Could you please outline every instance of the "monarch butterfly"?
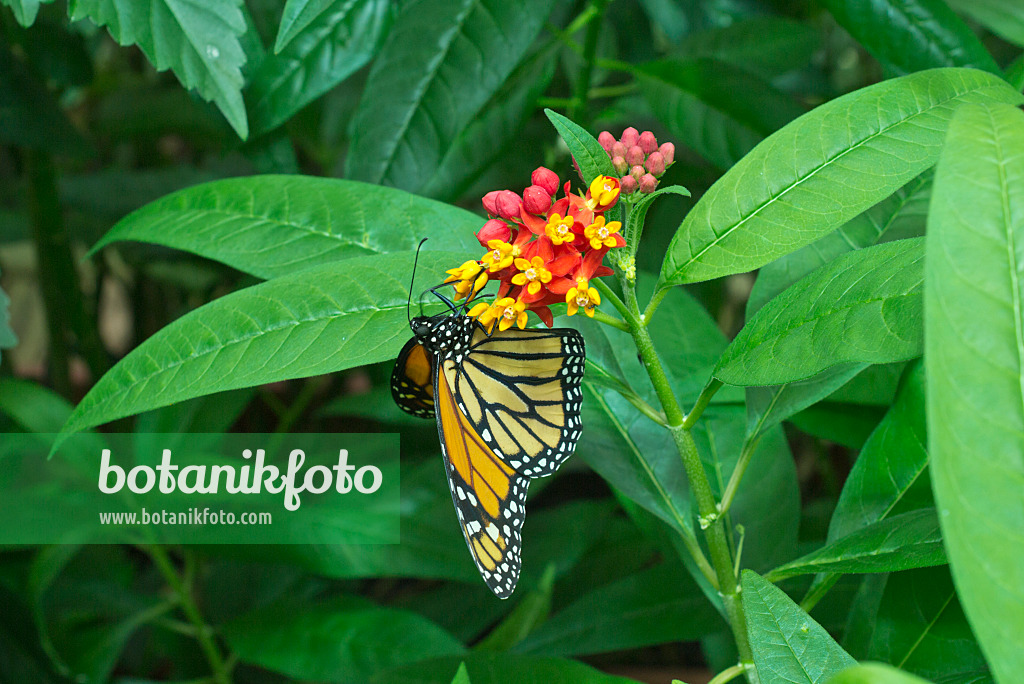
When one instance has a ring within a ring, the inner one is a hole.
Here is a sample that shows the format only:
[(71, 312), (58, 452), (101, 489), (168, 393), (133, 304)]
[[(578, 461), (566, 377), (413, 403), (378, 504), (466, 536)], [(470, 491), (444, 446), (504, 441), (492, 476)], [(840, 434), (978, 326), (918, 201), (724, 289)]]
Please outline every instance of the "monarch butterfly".
[(581, 386), (585, 357), (584, 340), (574, 329), (488, 331), (461, 308), (439, 295), (449, 304), (450, 312), (431, 317), (410, 318), (414, 336), (399, 353), (392, 376), (392, 394), (400, 408), (419, 417), (435, 417), (449, 485), (464, 538), (487, 586), (500, 598), (508, 598), (515, 588), (521, 568), (521, 531), (525, 516), (525, 503), (529, 479), (551, 475), (570, 456), (581, 433)]

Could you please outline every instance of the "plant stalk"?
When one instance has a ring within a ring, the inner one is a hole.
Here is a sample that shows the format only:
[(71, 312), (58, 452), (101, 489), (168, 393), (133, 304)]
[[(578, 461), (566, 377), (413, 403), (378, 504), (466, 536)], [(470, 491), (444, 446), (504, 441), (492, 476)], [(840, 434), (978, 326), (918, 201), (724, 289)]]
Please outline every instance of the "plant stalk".
[(586, 126), (583, 117), (586, 111), (595, 63), (596, 50), (606, 8), (610, 0), (592, 0), (590, 6), (594, 10), (594, 14), (587, 23), (583, 49), (583, 66), (578, 76), (573, 92), (572, 100), (567, 113), (569, 118), (581, 125)]
[(194, 636), (198, 642), (210, 666), (212, 673), (212, 681), (218, 684), (232, 684), (229, 668), (212, 635), (212, 630), (203, 618), (189, 587), (175, 569), (167, 551), (160, 545), (149, 545), (142, 548), (152, 560), (171, 589), (176, 594), (183, 612), (195, 631)]

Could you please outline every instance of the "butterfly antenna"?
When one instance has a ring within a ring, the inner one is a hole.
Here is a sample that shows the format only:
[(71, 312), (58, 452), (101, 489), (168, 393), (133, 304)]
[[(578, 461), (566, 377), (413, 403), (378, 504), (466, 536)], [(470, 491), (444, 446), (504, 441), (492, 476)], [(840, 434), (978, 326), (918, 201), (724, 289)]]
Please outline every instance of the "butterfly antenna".
[(422, 247), (428, 238), (424, 238), (419, 242), (414, 259), (414, 266), (413, 266), (407, 302), (407, 318), (410, 324), (412, 319), (411, 314), (411, 299), (415, 280), (415, 276), (418, 263), (418, 258)]

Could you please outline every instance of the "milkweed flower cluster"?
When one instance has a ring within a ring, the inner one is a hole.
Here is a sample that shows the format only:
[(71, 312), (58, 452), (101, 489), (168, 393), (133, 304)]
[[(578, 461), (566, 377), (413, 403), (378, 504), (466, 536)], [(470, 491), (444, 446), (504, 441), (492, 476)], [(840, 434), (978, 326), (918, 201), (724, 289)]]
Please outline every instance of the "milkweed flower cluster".
[(649, 131), (639, 132), (636, 128), (630, 127), (624, 130), (620, 138), (616, 139), (612, 133), (604, 131), (599, 134), (598, 141), (611, 159), (616, 172), (621, 175), (620, 182), (622, 194), (629, 195), (636, 192), (647, 194), (654, 192), (661, 177), (674, 162), (675, 147), (670, 141), (659, 145), (653, 133)]
[[(594, 278), (610, 275), (614, 272), (602, 263), (608, 251), (625, 245), (620, 221), (607, 221), (605, 213), (619, 201), (621, 189), (619, 178), (598, 175), (582, 195), (572, 193), (570, 181), (562, 185), (556, 173), (541, 166), (533, 172), (530, 185), (521, 195), (509, 190), (488, 192), (482, 199), (489, 218), (475, 236), (486, 250), (479, 260), (470, 260), (448, 271), (445, 282), (454, 285), (456, 301), (473, 299), (491, 279), (498, 282), (498, 292), (491, 302), (477, 302), (468, 312), (490, 331), (496, 324), (500, 331), (515, 326), (525, 328), (528, 311), (534, 311), (549, 328), (553, 325), (552, 304), (566, 302), (569, 316), (582, 311), (591, 318), (600, 302), (599, 292), (590, 284)], [(564, 196), (556, 199), (561, 185)]]

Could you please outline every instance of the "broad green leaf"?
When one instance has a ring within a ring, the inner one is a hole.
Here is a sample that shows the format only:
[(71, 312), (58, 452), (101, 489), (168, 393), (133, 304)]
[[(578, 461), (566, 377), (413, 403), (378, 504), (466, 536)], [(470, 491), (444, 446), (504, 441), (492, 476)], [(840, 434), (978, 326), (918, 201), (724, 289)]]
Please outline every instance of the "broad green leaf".
[(411, 190), (422, 188), (460, 132), (474, 119), (523, 58), (543, 26), (553, 4), (540, 0), (511, 3), (495, 0), (415, 0), (404, 5), (372, 69), (352, 125), (353, 139), (346, 160), (346, 177)]
[(721, 625), (717, 613), (680, 566), (674, 563), (663, 563), (582, 595), (578, 600), (554, 615), (515, 647), (514, 651), (542, 655), (577, 656), (636, 648), (669, 642), (696, 640), (712, 627)]
[(976, 20), (994, 33), (1019, 46), (1024, 48), (1024, 7), (1016, 0), (948, 0), (948, 4), (954, 9)]
[(923, 236), (931, 192), (932, 174), (929, 170), (911, 181), (888, 198), (854, 218), (834, 232), (761, 268), (747, 303), (748, 319), (767, 302), (809, 273), (842, 254), (876, 244), (901, 239)]
[(555, 566), (551, 565), (546, 569), (539, 585), (524, 595), (512, 612), (506, 617), (482, 640), (474, 646), (474, 650), (503, 651), (511, 650), (539, 626), (545, 622), (550, 614), (555, 577)]
[(129, 240), (158, 244), (198, 254), (264, 279), (290, 274), (304, 268), (358, 256), (414, 250), (423, 238), (430, 237), (423, 250), (467, 251), (453, 266), (481, 249), (474, 235), (484, 221), (470, 212), (393, 189), (334, 179), (297, 176), (260, 176), (217, 181), (188, 188), (157, 200), (128, 216), (112, 228), (95, 247), (94, 251), (116, 241)]
[(676, 140), (692, 148), (709, 161), (724, 169), (731, 167), (767, 136), (807, 111), (790, 97), (746, 69), (721, 61), (702, 57), (685, 60), (666, 60), (641, 64), (637, 69), (643, 92), (655, 116), (666, 125)]
[[(354, 258), (305, 270), (226, 295), (179, 318), (142, 343), (99, 380), (77, 407), (64, 427), (64, 432), (75, 432), (123, 417), (211, 393), (300, 377), (319, 375), (393, 358), (409, 335), (406, 317), (407, 287), (405, 280), (412, 267), (412, 254), (396, 254)], [(454, 260), (451, 255), (429, 253), (420, 255), (419, 267), (432, 279)]]
[(229, 623), (224, 630), (226, 641), (242, 662), (253, 664), (299, 679), (321, 681), (366, 681), (382, 670), (437, 657), (465, 653), (465, 647), (442, 629), (415, 613), (383, 607), (360, 605), (364, 600), (340, 599), (303, 604), (287, 601), (256, 610)]
[(823, 399), (831, 394), (865, 369), (868, 365), (861, 363), (843, 363), (827, 369), (809, 378), (775, 386), (755, 386), (746, 388), (747, 432), (750, 438), (755, 438), (766, 430)]
[(638, 684), (633, 680), (603, 673), (585, 664), (566, 659), (521, 654), (474, 652), (465, 656), (445, 658), (425, 661), (383, 672), (371, 680), (373, 684), (391, 684), (397, 682), (404, 684), (448, 684), (460, 667), (464, 665), (470, 681), (474, 684)]
[(1024, 98), (996, 76), (969, 69), (944, 69), (918, 73), (874, 85), (826, 103), (774, 133), (722, 176), (689, 212), (671, 242), (661, 271), (662, 286), (700, 281), (755, 269), (817, 240), (885, 198), (934, 164), (940, 151), (947, 122), (958, 105), (974, 102), (1022, 103)]
[(814, 27), (807, 23), (775, 16), (756, 16), (742, 19), (726, 26), (689, 34), (671, 54), (683, 58), (708, 57), (744, 68), (768, 78), (806, 67), (813, 57), (820, 43), (820, 34)]
[(617, 176), (608, 154), (590, 133), (569, 119), (547, 108), (545, 113), (565, 143), (579, 167), (586, 185), (590, 184), (598, 175)]
[(83, 156), (91, 153), (91, 146), (68, 120), (55, 97), (24, 62), (13, 54), (4, 41), (0, 39), (0, 144), (31, 149), (40, 149), (54, 154)]
[[(386, 0), (334, 0), (318, 8), (319, 12), (281, 49), (263, 59), (251, 77), (245, 94), (249, 104), (250, 126), (254, 135), (265, 133), (284, 123), (302, 108), (340, 83), (371, 60), (384, 38), (392, 20), (392, 4)], [(307, 2), (306, 9), (317, 2)]]
[(813, 272), (767, 304), (747, 323), (723, 354), (714, 372), (714, 376), (727, 383), (746, 386), (781, 384), (807, 378), (839, 364), (858, 363), (889, 363), (914, 358), (922, 352), (922, 291), (924, 251), (923, 237), (878, 245), (841, 256)]
[(812, 436), (859, 451), (863, 446), (884, 415), (884, 410), (879, 407), (837, 403), (827, 400), (811, 406), (789, 417), (789, 422), (801, 431)]
[(246, 28), (240, 0), (210, 0), (200, 3), (189, 0), (156, 0), (140, 3), (130, 0), (75, 0), (68, 6), (72, 21), (88, 18), (100, 26), (106, 26), (115, 40), (122, 46), (136, 44), (159, 72), (170, 68), (186, 88), (195, 88), (204, 99), (215, 102), (239, 136), (244, 139), (248, 136), (248, 126), (241, 90), (243, 83), (241, 68), (247, 59), (239, 40)]
[(869, 617), (873, 629), (865, 655), (867, 659), (887, 662), (900, 668), (937, 682), (951, 682), (992, 683), (992, 678), (980, 649), (960, 606), (948, 568), (943, 567), (896, 573), (889, 576), (876, 614)]
[(653, 28), (662, 30), (671, 42), (678, 43), (691, 29), (691, 21), (683, 7), (672, 0), (640, 0), (639, 4), (648, 16)]
[(1024, 54), (1022, 54), (1008, 65), (1005, 71), (1005, 79), (1018, 91), (1024, 90)]
[(537, 100), (547, 88), (553, 78), (557, 62), (552, 58), (556, 46), (551, 46), (526, 59), (509, 78), (504, 87), (492, 96), (490, 100), (456, 137), (420, 191), (424, 195), (444, 200), (452, 200), (460, 196), (469, 184), (477, 180), (490, 164), (500, 159), (503, 152), (520, 132), (523, 125), (535, 108)]
[(838, 22), (888, 69), (897, 74), (904, 74), (937, 67), (973, 67), (1001, 75), (1000, 70), (981, 42), (973, 33), (942, 0), (824, 0), (823, 4), (829, 9)]
[(832, 542), (886, 518), (893, 512), (898, 513), (932, 506), (927, 470), (928, 456), (926, 445), (924, 368), (919, 362), (908, 371), (894, 404), (863, 447), (846, 481), (829, 527), (828, 541)]
[(766, 580), (775, 581), (798, 575), (822, 572), (841, 573), (869, 573), (890, 572), (946, 564), (946, 559), (935, 509), (924, 509), (893, 516), (869, 525), (835, 541), (816, 551), (777, 568), (766, 575)]
[(887, 665), (879, 663), (865, 663), (844, 670), (829, 680), (827, 684), (929, 684), (927, 681)]
[(8, 6), (13, 12), (19, 24), (25, 27), (30, 27), (35, 21), (41, 4), (53, 1), (51, 0), (0, 0), (0, 4)]
[(760, 681), (764, 684), (824, 684), (831, 676), (856, 663), (835, 641), (828, 633), (781, 590), (748, 569), (742, 572), (742, 596), (754, 659)]
[(1024, 568), (1019, 553), (1024, 543), (1024, 388), (1020, 382), (1024, 371), (1021, 270), (1024, 259), (1024, 113), (1013, 107), (970, 107), (955, 116), (937, 172), (927, 234), (926, 287), (926, 367), (928, 378), (929, 453), (932, 457), (932, 481), (952, 571), (965, 610), (998, 681), (1013, 681), (1024, 668)]

